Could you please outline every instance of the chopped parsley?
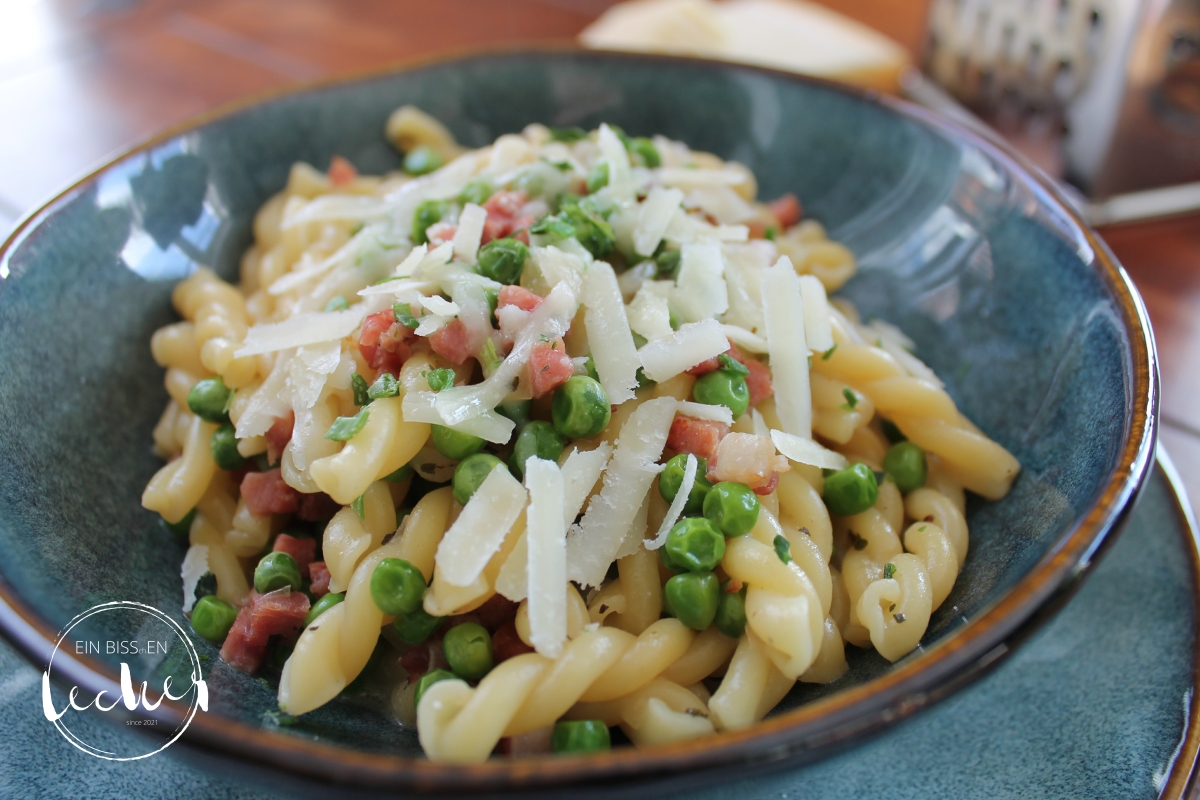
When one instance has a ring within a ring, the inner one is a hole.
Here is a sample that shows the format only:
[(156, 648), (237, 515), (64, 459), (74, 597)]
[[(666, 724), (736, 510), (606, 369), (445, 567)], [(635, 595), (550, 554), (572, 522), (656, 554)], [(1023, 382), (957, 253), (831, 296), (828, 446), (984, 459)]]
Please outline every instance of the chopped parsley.
[(771, 241), (775, 241), (777, 237), (777, 230), (775, 226), (771, 226), (766, 228), (764, 235), (764, 238)]
[(482, 367), (483, 373), (485, 378), (490, 377), (504, 360), (498, 353), (494, 340), (488, 337), (485, 341), (480, 351), (478, 358)]
[(735, 376), (745, 376), (749, 375), (749, 369), (743, 364), (726, 353), (721, 353), (718, 357), (719, 370)]
[(555, 141), (571, 143), (587, 138), (588, 134), (583, 128), (576, 126), (568, 127), (553, 127), (549, 128), (551, 141)]
[(391, 373), (383, 372), (379, 376), (366, 391), (370, 400), (374, 400), (389, 397), (396, 397), (399, 393), (399, 384), (397, 380)]
[(885, 564), (883, 574), (884, 579), (892, 579), (896, 572), (896, 568), (894, 564), (890, 562)]
[(790, 542), (782, 535), (775, 535), (773, 542), (775, 551), (781, 562), (786, 564), (792, 561), (790, 554)]
[(330, 299), (324, 307), (324, 312), (331, 312), (345, 310), (349, 308), (349, 303), (343, 295), (337, 295)]
[(325, 435), (325, 439), (344, 442), (349, 440), (359, 433), (367, 422), (369, 409), (363, 407), (358, 413), (350, 417), (338, 417), (330, 427)]
[(928, 526), (924, 525), (919, 528), (918, 527), (918, 532), (923, 532), (927, 530), (927, 527)]
[(365, 493), (359, 496), (351, 503), (351, 507), (362, 520), (365, 521), (365, 511), (364, 507)]
[(356, 372), (351, 376), (351, 381), (354, 399), (355, 404), (361, 407), (367, 405), (373, 399), (369, 395), (369, 387), (365, 379)]
[(446, 368), (439, 368), (421, 374), (426, 378), (432, 391), (439, 392), (454, 386), (456, 375), (453, 370)]
[(847, 402), (838, 407), (843, 410), (848, 411), (855, 411), (859, 401), (857, 394), (853, 390), (848, 387), (844, 387), (842, 393)]
[(838, 346), (836, 342), (834, 345), (822, 354), (822, 360), (827, 361), (829, 360), (837, 349)]
[(420, 323), (412, 313), (410, 303), (393, 303), (393, 311), (397, 322), (406, 327), (416, 329)]

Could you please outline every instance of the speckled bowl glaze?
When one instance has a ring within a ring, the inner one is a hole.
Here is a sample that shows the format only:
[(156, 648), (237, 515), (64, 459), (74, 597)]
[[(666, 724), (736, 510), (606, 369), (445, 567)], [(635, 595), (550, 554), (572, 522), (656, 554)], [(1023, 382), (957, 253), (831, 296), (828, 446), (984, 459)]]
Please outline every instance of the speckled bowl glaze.
[[(480, 54), (291, 92), (214, 116), (156, 138), (87, 177), (24, 221), (0, 252), (0, 549), (0, 627), (34, 661), (44, 664), (61, 625), (97, 602), (131, 598), (181, 617), (179, 565), (185, 548), (139, 505), (140, 491), (159, 465), (150, 450), (150, 432), (167, 398), (147, 345), (152, 331), (173, 318), (168, 298), (175, 281), (203, 262), (232, 279), (256, 209), (284, 185), (290, 164), (301, 159), (322, 167), (338, 152), (367, 173), (395, 169), (399, 160), (381, 136), (385, 118), (398, 104), (414, 103), (440, 118), (467, 145), (481, 145), (534, 121), (558, 125), (617, 123), (633, 134), (661, 133), (744, 163), (758, 175), (761, 197), (796, 191), (809, 214), (858, 254), (861, 273), (842, 291), (862, 312), (902, 326), (966, 414), (1019, 458), (1024, 470), (1004, 501), (970, 504), (971, 553), (952, 595), (934, 617), (921, 648), (895, 665), (852, 648), (849, 674), (828, 687), (799, 686), (765, 722), (749, 730), (646, 751), (623, 748), (591, 757), (499, 760), (468, 768), (425, 762), (414, 735), (360, 704), (338, 700), (286, 729), (272, 726), (273, 688), (224, 666), (205, 642), (211, 703), (177, 744), (208, 760), (354, 790), (450, 795), (653, 793), (815, 759), (921, 709), (984, 672), (1063, 603), (1128, 515), (1149, 470), (1155, 435), (1157, 377), (1150, 329), (1138, 295), (1114, 259), (1049, 185), (1000, 148), (914, 107), (767, 70), (695, 60), (557, 50)], [(117, 659), (59, 654), (61, 676), (92, 693), (116, 685)], [(166, 702), (152, 715), (173, 724), (182, 710)], [(131, 662), (137, 681), (157, 665)]]

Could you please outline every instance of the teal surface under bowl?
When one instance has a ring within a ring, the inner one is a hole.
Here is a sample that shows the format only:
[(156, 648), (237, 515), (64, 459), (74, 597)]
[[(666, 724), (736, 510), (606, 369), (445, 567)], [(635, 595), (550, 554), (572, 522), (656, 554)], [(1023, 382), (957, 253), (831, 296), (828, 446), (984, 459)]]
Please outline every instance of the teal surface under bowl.
[[(289, 93), (200, 122), (144, 145), (89, 176), (21, 224), (0, 255), (0, 591), (0, 626), (34, 662), (45, 663), (61, 626), (101, 601), (134, 600), (160, 608), (182, 622), (179, 566), (186, 548), (138, 503), (142, 488), (158, 467), (149, 434), (168, 397), (147, 346), (153, 330), (173, 319), (168, 297), (174, 283), (202, 263), (233, 279), (256, 209), (283, 186), (295, 160), (325, 166), (336, 152), (369, 173), (395, 169), (399, 158), (381, 136), (389, 111), (410, 102), (441, 118), (464, 144), (478, 146), (533, 122), (591, 127), (605, 120), (637, 135), (659, 133), (746, 164), (758, 176), (762, 198), (790, 191), (859, 257), (860, 273), (842, 292), (863, 312), (903, 327), (965, 414), (1020, 459), (1023, 471), (1004, 501), (970, 504), (971, 552), (951, 596), (934, 616), (921, 648), (895, 665), (851, 647), (849, 675), (824, 688), (801, 685), (759, 727), (644, 752), (626, 748), (593, 757), (500, 760), (466, 769), (423, 760), (415, 735), (369, 707), (341, 699), (283, 729), (273, 723), (274, 689), (223, 665), (212, 646), (198, 640), (211, 699), (176, 746), (216, 754), (245, 769), (284, 771), (303, 779), (406, 793), (505, 794), (566, 790), (588, 793), (695, 784), (818, 757), (943, 697), (994, 662), (1063, 602), (1127, 515), (1147, 474), (1153, 449), (1157, 388), (1152, 337), (1138, 296), (1109, 253), (1047, 185), (993, 145), (915, 108), (779, 73), (696, 60), (567, 51), (483, 54)], [(68, 654), (54, 661), (60, 676), (91, 694), (115, 686), (121, 656)], [(183, 711), (168, 702), (150, 715), (170, 727)], [(136, 682), (156, 669), (153, 657), (130, 661)], [(134, 631), (108, 629), (102, 633), (120, 640)]]

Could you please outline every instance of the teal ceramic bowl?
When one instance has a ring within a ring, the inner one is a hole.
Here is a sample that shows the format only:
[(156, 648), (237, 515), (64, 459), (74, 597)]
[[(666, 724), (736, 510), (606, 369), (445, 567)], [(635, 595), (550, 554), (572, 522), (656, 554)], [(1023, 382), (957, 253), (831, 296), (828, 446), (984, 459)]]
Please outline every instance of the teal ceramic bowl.
[[(399, 159), (381, 135), (389, 111), (412, 103), (442, 119), (463, 143), (479, 146), (531, 122), (592, 127), (605, 120), (636, 134), (661, 133), (750, 166), (765, 198), (795, 191), (807, 212), (858, 254), (861, 272), (843, 291), (862, 311), (902, 326), (966, 414), (1019, 458), (1024, 470), (1004, 501), (970, 505), (971, 553), (951, 597), (936, 614), (920, 649), (893, 666), (873, 653), (851, 652), (849, 674), (829, 687), (799, 686), (765, 722), (749, 730), (647, 751), (624, 748), (592, 757), (501, 760), (467, 768), (425, 762), (415, 736), (365, 705), (339, 700), (284, 729), (272, 724), (273, 688), (226, 667), (202, 641), (211, 701), (172, 750), (256, 774), (327, 787), (443, 795), (644, 792), (703, 783), (809, 759), (842, 747), (945, 696), (996, 662), (1062, 603), (1119, 529), (1147, 476), (1154, 444), (1157, 379), (1151, 332), (1139, 298), (1115, 260), (1049, 185), (1001, 148), (913, 106), (771, 71), (696, 60), (554, 50), (484, 54), (293, 91), (228, 111), (158, 137), (85, 178), (24, 221), (0, 253), (0, 548), (0, 626), (35, 663), (45, 665), (58, 630), (74, 615), (103, 601), (137, 599), (179, 619), (181, 545), (138, 503), (143, 486), (160, 465), (150, 451), (150, 432), (167, 398), (147, 345), (152, 331), (174, 318), (168, 300), (172, 286), (201, 262), (232, 278), (258, 206), (283, 186), (293, 161), (324, 165), (337, 152), (368, 173), (395, 169)], [(120, 656), (58, 655), (56, 674), (90, 693), (116, 686)], [(151, 714), (169, 730), (184, 711), (168, 702)], [(154, 665), (133, 659), (134, 680)]]

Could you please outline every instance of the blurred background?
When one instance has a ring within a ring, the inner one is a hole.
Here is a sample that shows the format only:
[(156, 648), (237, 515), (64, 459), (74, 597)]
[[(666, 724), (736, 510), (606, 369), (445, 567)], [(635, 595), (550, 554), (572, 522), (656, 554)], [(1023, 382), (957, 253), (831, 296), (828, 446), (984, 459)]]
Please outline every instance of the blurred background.
[(1154, 323), (1163, 374), (1163, 439), (1182, 470), (1194, 502), (1200, 499), (1200, 190), (1200, 0), (720, 0), (637, 0), (619, 5), (609, 0), (0, 0), (0, 223), (3, 230), (104, 159), (165, 128), (229, 102), (294, 84), (474, 47), (536, 42), (581, 42), (588, 46), (705, 55), (799, 71), (907, 97), (1008, 140), (1041, 169), (1070, 186), (1080, 210), (1098, 229), (1136, 280)]

